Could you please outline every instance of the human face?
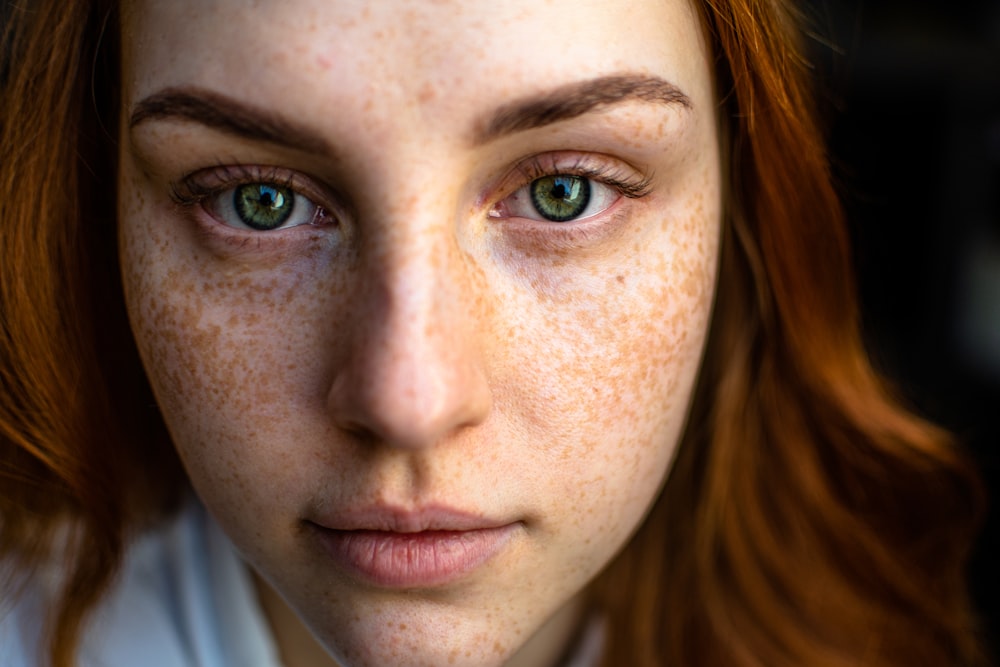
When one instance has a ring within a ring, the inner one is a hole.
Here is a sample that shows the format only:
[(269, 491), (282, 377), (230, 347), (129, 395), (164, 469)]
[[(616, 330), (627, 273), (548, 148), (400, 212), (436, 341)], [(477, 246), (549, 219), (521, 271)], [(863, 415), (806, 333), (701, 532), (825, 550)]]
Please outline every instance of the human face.
[(136, 0), (123, 9), (124, 63), (120, 191), (120, 245), (128, 312), (150, 381), (195, 490), (249, 563), (288, 603), (335, 658), (344, 665), (495, 665), (531, 662), (519, 650), (552, 617), (558, 618), (628, 539), (659, 492), (685, 421), (711, 311), (720, 229), (720, 165), (709, 61), (695, 9), (683, 0), (551, 1)]

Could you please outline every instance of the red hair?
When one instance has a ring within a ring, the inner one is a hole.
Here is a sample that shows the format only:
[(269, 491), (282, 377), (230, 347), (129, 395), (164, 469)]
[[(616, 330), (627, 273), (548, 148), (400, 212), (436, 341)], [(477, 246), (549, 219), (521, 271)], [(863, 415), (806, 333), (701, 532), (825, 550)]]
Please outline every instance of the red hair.
[(51, 663), (56, 667), (70, 666), (82, 622), (112, 578), (123, 554), (126, 529), (148, 519), (182, 488), (183, 477), (143, 374), (124, 311), (115, 238), (118, 34), (113, 11), (99, 2), (34, 2), (8, 6), (0, 103), (0, 377), (0, 591), (11, 594), (41, 564), (64, 558), (65, 576), (48, 623)]
[[(975, 473), (944, 434), (901, 409), (872, 370), (860, 339), (846, 230), (812, 109), (794, 12), (779, 0), (711, 0), (697, 4), (714, 53), (729, 186), (718, 301), (706, 358), (689, 425), (664, 491), (632, 542), (592, 587), (610, 623), (607, 665), (867, 666), (981, 664), (965, 589), (963, 567), (983, 501)], [(50, 618), (49, 659), (55, 667), (71, 666), (83, 621), (115, 574), (129, 533), (170, 509), (185, 481), (144, 378), (125, 318), (115, 244), (119, 50), (117, 11), (111, 2), (38, 2), (10, 9), (0, 104), (0, 430), (0, 589), (8, 592), (53, 554), (53, 541), (60, 528), (72, 525), (64, 581)]]

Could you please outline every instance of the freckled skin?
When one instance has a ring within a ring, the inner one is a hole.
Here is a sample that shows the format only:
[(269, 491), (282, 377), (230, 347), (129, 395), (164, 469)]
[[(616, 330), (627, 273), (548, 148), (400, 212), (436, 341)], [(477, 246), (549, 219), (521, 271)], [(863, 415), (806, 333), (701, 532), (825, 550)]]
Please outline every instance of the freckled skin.
[[(260, 577), (261, 598), (289, 667), (401, 665), (552, 665), (579, 619), (579, 594), (632, 534), (660, 489), (684, 423), (709, 320), (715, 281), (721, 211), (718, 145), (708, 60), (693, 9), (683, 2), (390, 2), (135, 0), (124, 11), (124, 114), (140, 99), (170, 86), (197, 86), (294, 118), (337, 148), (336, 158), (239, 138), (193, 123), (162, 119), (142, 123), (122, 135), (120, 250), (130, 317), (148, 375), (194, 488)], [(519, 525), (503, 551), (454, 584), (412, 591), (380, 589), (346, 577), (310, 539), (304, 524), (331, 509), (380, 503), (406, 508), (441, 504)], [(227, 229), (199, 205), (179, 206), (170, 199), (171, 185), (194, 172), (222, 164), (279, 167), (326, 186), (337, 223), (258, 233)], [(648, 195), (622, 199), (582, 224), (555, 225), (489, 217), (521, 159), (556, 150), (611, 160), (652, 179)], [(504, 101), (544, 92), (557, 85), (624, 71), (659, 75), (680, 87), (692, 101), (690, 110), (635, 102), (475, 146), (467, 141), (477, 122)], [(303, 622), (331, 655), (294, 653)]]

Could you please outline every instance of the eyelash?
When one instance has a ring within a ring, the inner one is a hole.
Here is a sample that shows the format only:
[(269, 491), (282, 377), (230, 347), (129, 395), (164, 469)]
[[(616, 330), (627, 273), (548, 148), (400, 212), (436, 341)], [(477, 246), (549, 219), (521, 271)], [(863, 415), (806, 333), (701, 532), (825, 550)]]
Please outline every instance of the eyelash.
[(642, 198), (651, 192), (652, 177), (648, 176), (640, 179), (620, 167), (603, 164), (595, 164), (595, 160), (588, 156), (574, 156), (574, 161), (568, 164), (565, 163), (565, 158), (557, 154), (547, 154), (540, 156), (535, 156), (518, 164), (516, 168), (522, 182), (515, 189), (528, 185), (540, 178), (557, 175), (566, 175), (590, 179), (611, 187), (627, 198), (634, 199)]
[[(337, 224), (337, 219), (323, 203), (329, 198), (302, 183), (293, 172), (276, 167), (221, 164), (198, 170), (170, 184), (170, 197), (179, 207), (190, 208), (200, 205), (214, 218), (219, 219), (205, 203), (229, 190), (250, 184), (266, 184), (285, 188), (310, 201), (316, 206), (318, 221)], [(638, 200), (651, 192), (652, 176), (638, 177), (634, 171), (612, 164), (606, 159), (599, 160), (589, 155), (548, 153), (534, 156), (518, 163), (513, 170), (513, 182), (502, 188), (508, 194), (496, 200), (489, 212), (490, 217), (503, 217), (493, 215), (506, 201), (541, 178), (556, 176), (569, 176), (590, 180), (611, 189), (621, 197)], [(247, 232), (224, 222), (219, 222), (237, 232)], [(586, 219), (575, 218), (572, 223)]]
[[(170, 195), (172, 200), (180, 206), (187, 207), (199, 204), (205, 200), (233, 188), (248, 184), (263, 183), (271, 184), (290, 189), (297, 193), (301, 192), (294, 174), (275, 167), (262, 168), (253, 166), (220, 164), (202, 169), (187, 175), (178, 181), (170, 184)], [(206, 175), (218, 182), (214, 185), (209, 185), (198, 179)]]

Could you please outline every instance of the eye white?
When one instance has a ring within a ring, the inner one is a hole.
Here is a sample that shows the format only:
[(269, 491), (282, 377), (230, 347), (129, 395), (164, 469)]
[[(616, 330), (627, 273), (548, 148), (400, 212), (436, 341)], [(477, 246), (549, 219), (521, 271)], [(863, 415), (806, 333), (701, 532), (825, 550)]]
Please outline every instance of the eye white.
[(321, 210), (319, 206), (303, 195), (289, 188), (276, 188), (284, 191), (281, 196), (291, 200), (287, 203), (291, 208), (290, 213), (280, 224), (273, 227), (248, 224), (237, 209), (236, 201), (237, 191), (247, 185), (273, 186), (268, 183), (261, 182), (240, 185), (229, 188), (212, 197), (209, 204), (209, 208), (216, 217), (228, 226), (238, 229), (259, 232), (275, 231), (311, 223), (319, 216)]
[(582, 179), (588, 182), (590, 189), (589, 201), (583, 210), (568, 220), (556, 221), (544, 216), (538, 209), (532, 199), (531, 188), (534, 182), (520, 188), (501, 202), (502, 217), (516, 217), (555, 224), (562, 224), (588, 218), (599, 214), (614, 204), (621, 195), (619, 191), (611, 186), (592, 179)]

